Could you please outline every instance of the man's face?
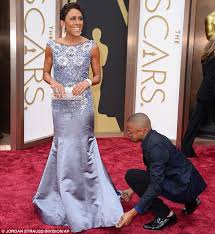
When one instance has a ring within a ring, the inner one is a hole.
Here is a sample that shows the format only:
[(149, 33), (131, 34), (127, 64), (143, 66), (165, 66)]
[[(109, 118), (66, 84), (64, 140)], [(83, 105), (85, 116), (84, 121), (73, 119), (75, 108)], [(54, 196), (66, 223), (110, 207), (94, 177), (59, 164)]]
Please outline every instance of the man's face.
[(134, 125), (136, 124), (130, 123), (128, 121), (127, 126), (127, 134), (131, 141), (136, 143), (137, 142), (141, 141), (142, 139), (143, 134), (144, 130)]

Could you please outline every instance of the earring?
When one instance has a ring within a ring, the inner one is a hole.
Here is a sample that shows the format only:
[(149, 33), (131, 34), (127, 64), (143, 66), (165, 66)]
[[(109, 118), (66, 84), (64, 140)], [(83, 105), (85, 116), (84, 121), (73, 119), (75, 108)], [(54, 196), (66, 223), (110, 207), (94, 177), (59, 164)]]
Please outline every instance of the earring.
[(62, 33), (62, 37), (65, 36), (66, 32), (66, 30), (65, 26), (62, 26), (61, 31), (62, 29), (61, 35)]

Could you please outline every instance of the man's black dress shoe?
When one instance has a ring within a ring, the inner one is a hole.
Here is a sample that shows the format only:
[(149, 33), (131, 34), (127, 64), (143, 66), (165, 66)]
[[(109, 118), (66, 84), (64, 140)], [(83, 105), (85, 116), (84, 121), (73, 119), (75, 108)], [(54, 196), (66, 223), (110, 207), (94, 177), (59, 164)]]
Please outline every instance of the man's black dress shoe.
[(164, 228), (166, 226), (174, 224), (177, 222), (177, 218), (175, 214), (172, 215), (172, 216), (164, 218), (157, 217), (151, 222), (143, 225), (144, 228), (147, 229), (154, 230), (158, 230)]
[(198, 197), (193, 203), (185, 204), (185, 208), (182, 209), (182, 212), (186, 215), (192, 214), (197, 208), (200, 204), (201, 202)]

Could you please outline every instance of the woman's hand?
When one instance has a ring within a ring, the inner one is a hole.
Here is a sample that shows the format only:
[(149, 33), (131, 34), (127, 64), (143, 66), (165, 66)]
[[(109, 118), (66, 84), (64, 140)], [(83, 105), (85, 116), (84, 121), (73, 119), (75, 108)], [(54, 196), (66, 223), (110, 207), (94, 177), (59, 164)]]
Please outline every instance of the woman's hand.
[(59, 83), (55, 81), (52, 81), (51, 84), (51, 88), (53, 89), (54, 95), (56, 98), (62, 98), (65, 94), (65, 90), (63, 86), (64, 85), (62, 85)]
[(90, 87), (90, 84), (85, 80), (81, 82), (80, 82), (76, 85), (74, 87), (72, 91), (72, 94), (75, 96), (77, 96), (81, 95), (84, 91)]

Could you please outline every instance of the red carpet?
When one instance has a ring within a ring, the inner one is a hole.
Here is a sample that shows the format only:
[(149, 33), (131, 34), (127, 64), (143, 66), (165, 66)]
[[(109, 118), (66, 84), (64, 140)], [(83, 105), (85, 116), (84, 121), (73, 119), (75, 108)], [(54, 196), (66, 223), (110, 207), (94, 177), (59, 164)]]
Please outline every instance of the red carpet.
[[(32, 204), (31, 199), (36, 190), (48, 156), (50, 144), (43, 144), (43, 145), (20, 151), (14, 151), (0, 152), (0, 229), (14, 229), (18, 230), (29, 229), (33, 231), (50, 230), (49, 234), (54, 229), (68, 230), (67, 228), (50, 226), (43, 224), (36, 213)], [(200, 196), (202, 203), (196, 212), (188, 217), (184, 217), (181, 213), (182, 205), (172, 203), (168, 202), (169, 206), (174, 209), (178, 217), (178, 223), (175, 225), (158, 232), (158, 233), (185, 234), (210, 234), (215, 233), (215, 205), (214, 201), (215, 195), (215, 146), (196, 146), (198, 158), (192, 160), (205, 179), (208, 185), (207, 190)], [(133, 144), (124, 138), (104, 138), (98, 140), (100, 151), (104, 162), (117, 188), (122, 189), (127, 187), (124, 179), (124, 175), (127, 169), (132, 168), (143, 168), (142, 158), (139, 145)], [(152, 231), (147, 231), (142, 228), (142, 224), (151, 220), (153, 216), (150, 212), (142, 216), (138, 216), (131, 225), (119, 230), (112, 228), (107, 228), (95, 229), (83, 232), (89, 234), (95, 234), (128, 233), (132, 234), (157, 233)], [(128, 204), (123, 204), (126, 211), (132, 208), (135, 203), (136, 197)]]

